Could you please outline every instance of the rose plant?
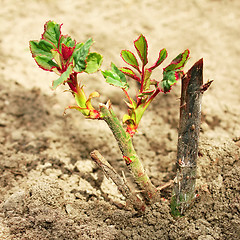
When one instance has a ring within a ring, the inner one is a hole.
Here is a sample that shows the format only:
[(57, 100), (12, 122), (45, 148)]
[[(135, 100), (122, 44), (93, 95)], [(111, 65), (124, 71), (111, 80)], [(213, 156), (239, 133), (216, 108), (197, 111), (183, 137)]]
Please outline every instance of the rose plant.
[[(83, 73), (92, 74), (100, 70), (103, 58), (101, 54), (95, 52), (91, 52), (90, 48), (94, 41), (90, 38), (85, 42), (78, 42), (67, 35), (63, 35), (61, 31), (61, 25), (49, 20), (44, 26), (44, 31), (39, 40), (30, 41), (30, 48), (32, 55), (38, 66), (44, 70), (56, 73), (59, 77), (51, 83), (54, 90), (60, 85), (67, 85), (76, 101), (76, 105), (67, 108), (77, 110), (83, 114), (86, 118), (91, 119), (103, 120), (107, 123), (115, 138), (122, 153), (122, 157), (133, 176), (140, 189), (140, 196), (130, 190), (127, 183), (121, 180), (114, 169), (96, 152), (91, 153), (92, 158), (101, 166), (106, 175), (110, 176), (118, 186), (120, 191), (129, 199), (134, 208), (140, 211), (144, 211), (145, 205), (159, 200), (159, 189), (153, 185), (143, 166), (141, 161), (134, 148), (132, 140), (137, 130), (143, 115), (150, 104), (156, 97), (160, 93), (166, 93), (170, 92), (173, 85), (184, 75), (183, 68), (189, 57), (189, 51), (188, 49), (181, 53), (175, 58), (164, 68), (162, 77), (158, 80), (152, 78), (152, 73), (167, 57), (167, 52), (165, 48), (161, 49), (157, 60), (149, 66), (148, 49), (148, 44), (145, 36), (141, 35), (134, 41), (134, 45), (137, 55), (128, 50), (121, 50), (121, 58), (128, 65), (120, 68), (111, 62), (111, 69), (107, 70), (101, 70), (101, 72), (107, 83), (116, 87), (121, 88), (126, 98), (125, 102), (128, 108), (128, 112), (123, 117), (120, 122), (114, 111), (110, 101), (105, 104), (100, 103), (98, 109), (92, 105), (92, 99), (101, 96), (96, 90), (87, 97), (80, 75)], [(136, 96), (130, 96), (128, 81), (131, 79), (138, 82), (136, 92)]]

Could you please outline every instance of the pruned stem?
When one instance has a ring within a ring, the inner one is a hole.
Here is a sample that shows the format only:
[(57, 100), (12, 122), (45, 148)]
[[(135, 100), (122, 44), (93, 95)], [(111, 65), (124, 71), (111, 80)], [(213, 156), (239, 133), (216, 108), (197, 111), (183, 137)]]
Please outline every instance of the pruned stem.
[(201, 115), (201, 106), (203, 79), (203, 59), (198, 60), (192, 67), (182, 79), (181, 101), (180, 106), (180, 113), (179, 130), (177, 152), (177, 174), (174, 183), (171, 207), (173, 216), (182, 215), (189, 206), (195, 197), (195, 192), (196, 172), (197, 166), (198, 146), (200, 129)]
[(100, 111), (101, 117), (108, 125), (117, 141), (119, 147), (122, 153), (123, 157), (135, 180), (142, 191), (143, 196), (147, 202), (152, 202), (156, 200), (160, 196), (158, 196), (156, 187), (151, 183), (151, 181), (146, 173), (140, 160), (136, 153), (136, 152), (133, 146), (132, 139), (129, 133), (125, 131), (116, 115), (115, 114), (109, 101), (106, 105), (102, 104), (100, 106)]
[(116, 171), (100, 153), (96, 150), (94, 150), (94, 151), (90, 153), (91, 157), (98, 165), (102, 169), (104, 173), (107, 178), (111, 178), (112, 180), (117, 186), (119, 190), (123, 195), (126, 199), (128, 199), (133, 206), (137, 211), (142, 212), (145, 210), (145, 205), (141, 199), (134, 193), (133, 193), (129, 187), (123, 179)]

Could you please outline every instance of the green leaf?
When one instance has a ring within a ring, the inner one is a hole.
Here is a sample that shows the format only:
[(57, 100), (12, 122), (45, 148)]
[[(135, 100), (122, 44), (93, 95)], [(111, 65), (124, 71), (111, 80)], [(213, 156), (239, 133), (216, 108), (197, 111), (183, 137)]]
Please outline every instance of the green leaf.
[(105, 81), (111, 85), (122, 88), (127, 90), (129, 87), (128, 83), (127, 83), (125, 75), (112, 63), (111, 65), (112, 69), (113, 70), (107, 71), (102, 71), (103, 77), (107, 80)]
[(43, 55), (39, 55), (34, 58), (36, 62), (39, 66), (40, 67), (45, 70), (52, 71), (53, 68), (55, 68), (59, 67), (56, 63), (52, 61), (52, 57), (48, 57)]
[(171, 86), (175, 84), (179, 78), (180, 77), (180, 73), (179, 72), (181, 71), (177, 71), (173, 70), (175, 71), (168, 71), (163, 73), (163, 79), (161, 83), (163, 91), (165, 92), (169, 92), (171, 90)]
[(165, 48), (161, 50), (160, 49), (159, 56), (156, 62), (153, 66), (148, 69), (151, 70), (151, 71), (156, 68), (166, 59), (168, 54), (167, 53), (166, 49)]
[(148, 62), (147, 56), (148, 52), (148, 45), (145, 37), (141, 34), (138, 38), (138, 39), (134, 41), (134, 45), (143, 64), (144, 67)]
[(77, 43), (75, 47), (75, 51), (76, 51), (81, 48), (84, 44), (85, 43)]
[(183, 68), (189, 57), (189, 50), (187, 49), (182, 53), (180, 54), (175, 58), (173, 60), (167, 67), (163, 69), (163, 79), (161, 84), (164, 92), (167, 92), (171, 90), (171, 86), (175, 84), (178, 79), (179, 79), (182, 72), (181, 69)]
[(112, 71), (113, 71), (120, 77), (121, 81), (125, 83), (126, 85), (127, 83), (126, 78), (124, 74), (119, 70), (115, 64), (111, 63)]
[(128, 102), (124, 100), (124, 101), (128, 107), (128, 108), (133, 109), (137, 108), (137, 104), (133, 99), (129, 97), (130, 102)]
[(61, 60), (61, 56), (58, 49), (55, 49), (51, 51), (52, 53), (52, 55), (54, 59), (60, 68), (62, 68)]
[(90, 37), (84, 44), (77, 44), (77, 49), (73, 52), (73, 56), (75, 64), (74, 71), (80, 73), (84, 71), (86, 69), (87, 57), (89, 53), (90, 46), (92, 45), (93, 41)]
[(48, 21), (44, 26), (44, 33), (42, 35), (42, 39), (43, 39), (50, 42), (51, 43), (56, 47), (54, 48), (58, 48), (58, 44), (60, 39), (61, 31), (60, 32), (61, 25), (58, 24), (53, 21)]
[(171, 63), (163, 70), (166, 71), (170, 71), (178, 69), (182, 69), (189, 58), (190, 51), (188, 49), (186, 50), (182, 53), (177, 56), (177, 57), (173, 59)]
[(139, 82), (140, 82), (140, 78), (132, 71), (134, 70), (130, 70), (132, 69), (125, 67), (121, 67), (123, 68), (118, 69), (126, 75), (138, 81)]
[(145, 91), (149, 89), (151, 82), (150, 76), (151, 76), (152, 71), (151, 71), (148, 69), (146, 69), (144, 73), (143, 89)]
[(122, 50), (121, 52), (121, 56), (124, 61), (128, 64), (135, 68), (139, 71), (139, 65), (137, 60), (134, 54), (128, 50)]
[(62, 75), (56, 80), (54, 80), (52, 85), (53, 87), (53, 89), (55, 89), (60, 85), (67, 81), (72, 73), (73, 71), (73, 66), (71, 65), (69, 65), (66, 71), (62, 73)]
[(74, 39), (73, 41), (72, 38), (68, 36), (61, 36), (60, 42), (61, 44), (65, 44), (65, 46), (70, 47), (74, 47), (76, 43)]
[(54, 47), (53, 45), (45, 40), (42, 40), (38, 41), (31, 41), (29, 42), (30, 46), (30, 50), (32, 54), (33, 57), (35, 57), (39, 55), (43, 55), (48, 57), (51, 58), (52, 58), (52, 54), (51, 51)]
[(87, 60), (87, 65), (85, 71), (87, 73), (93, 73), (99, 70), (100, 67), (102, 63), (103, 59), (102, 55), (99, 54), (95, 52), (94, 53), (90, 53), (88, 56), (86, 62)]

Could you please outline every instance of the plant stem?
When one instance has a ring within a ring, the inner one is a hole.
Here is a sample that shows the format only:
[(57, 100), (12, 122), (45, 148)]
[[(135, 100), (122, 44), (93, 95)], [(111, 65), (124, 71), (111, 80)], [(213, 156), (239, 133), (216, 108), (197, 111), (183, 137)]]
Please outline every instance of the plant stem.
[(142, 66), (141, 79), (141, 84), (140, 93), (144, 92), (143, 91), (144, 79), (145, 70), (144, 72), (144, 66)]
[(200, 129), (201, 115), (201, 106), (203, 79), (203, 59), (198, 60), (192, 67), (182, 79), (181, 101), (180, 106), (180, 115), (178, 139), (177, 154), (177, 160), (176, 164), (177, 168), (177, 173), (176, 177), (174, 181), (173, 192), (171, 204), (172, 214), (176, 216), (182, 215), (189, 206), (195, 197), (195, 192), (196, 174), (197, 166), (198, 146)]
[(107, 178), (111, 178), (112, 180), (117, 186), (119, 190), (127, 200), (131, 201), (130, 202), (136, 210), (140, 212), (144, 212), (145, 208), (145, 205), (141, 199), (134, 193), (131, 190), (124, 180), (120, 176), (116, 171), (100, 153), (96, 150), (90, 153), (91, 157), (102, 169)]
[(115, 114), (111, 106), (110, 101), (105, 105), (100, 103), (100, 110), (101, 118), (107, 123), (113, 134), (115, 138), (122, 153), (123, 157), (135, 180), (142, 191), (142, 195), (148, 203), (155, 201), (158, 197), (157, 190), (155, 186), (151, 182), (151, 181), (146, 173), (140, 160), (135, 151), (130, 134), (123, 128), (119, 120)]
[(76, 93), (77, 91), (77, 74), (75, 73), (70, 75), (70, 80), (67, 82), (69, 86), (72, 91), (72, 92)]
[(160, 94), (160, 90), (161, 91), (159, 87), (158, 88), (157, 87), (155, 91), (148, 100), (147, 103), (150, 104), (158, 94), (159, 92)]

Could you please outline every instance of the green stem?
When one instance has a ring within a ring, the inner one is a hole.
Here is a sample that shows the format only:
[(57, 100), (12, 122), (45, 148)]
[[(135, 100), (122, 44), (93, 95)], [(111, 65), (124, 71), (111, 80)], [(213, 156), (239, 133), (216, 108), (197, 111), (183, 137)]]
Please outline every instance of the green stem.
[(146, 110), (150, 104), (158, 94), (160, 91), (160, 90), (158, 87), (155, 91), (147, 101), (148, 102), (139, 105), (135, 110), (136, 119), (135, 120), (137, 128), (143, 115)]
[(101, 118), (107, 123), (113, 134), (116, 140), (128, 167), (133, 175), (134, 178), (140, 188), (143, 192), (141, 193), (147, 202), (152, 202), (157, 200), (158, 196), (156, 187), (152, 183), (145, 171), (141, 162), (135, 151), (130, 134), (126, 132), (119, 120), (115, 114), (109, 101), (106, 105), (102, 104), (100, 106), (100, 110)]

